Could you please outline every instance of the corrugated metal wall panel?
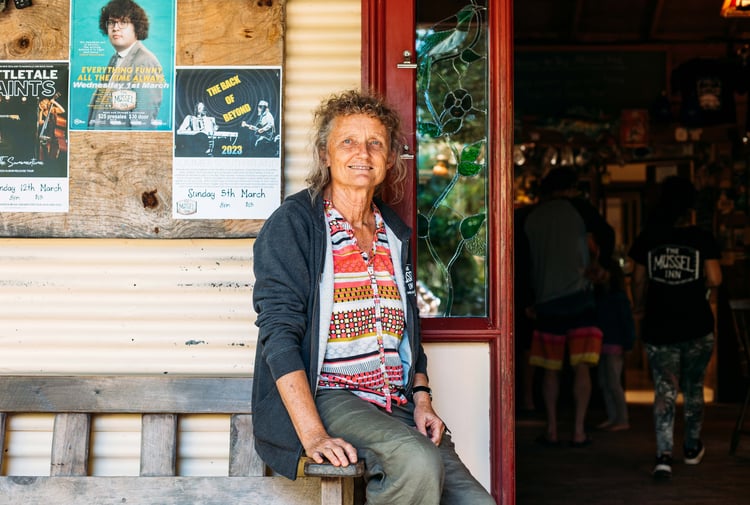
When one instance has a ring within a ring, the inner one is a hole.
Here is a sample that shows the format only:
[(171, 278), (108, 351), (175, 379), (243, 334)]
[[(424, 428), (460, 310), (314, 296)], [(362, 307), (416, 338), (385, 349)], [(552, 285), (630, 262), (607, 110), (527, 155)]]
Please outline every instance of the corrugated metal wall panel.
[(0, 373), (53, 373), (115, 374), (192, 373), (229, 375), (252, 373), (256, 331), (251, 303), (252, 282), (251, 255), (252, 240), (185, 240), (163, 241), (54, 239), (1, 239), (0, 244), (0, 307)]
[[(252, 372), (257, 331), (252, 303), (252, 240), (182, 240), (160, 241), (81, 239), (0, 239), (0, 374), (155, 374), (246, 375)], [(181, 439), (180, 472), (185, 475), (225, 475), (227, 471), (229, 430), (227, 416), (192, 416), (180, 420)], [(95, 475), (137, 475), (140, 421), (136, 416), (100, 416), (94, 420), (92, 471)], [(5, 469), (12, 475), (46, 475), (49, 471), (52, 416), (10, 416)]]
[(334, 92), (345, 89), (361, 87), (361, 0), (288, 0), (286, 8), (287, 28), (285, 40), (285, 111), (284, 115), (285, 127), (285, 194), (291, 194), (305, 187), (304, 181), (311, 163), (310, 133), (312, 122), (312, 113), (322, 99)]
[[(230, 435), (229, 416), (221, 415), (180, 416), (178, 427), (180, 435), (179, 474), (184, 475), (227, 475), (229, 462), (228, 456)], [(136, 415), (102, 415), (92, 418), (91, 461), (90, 473), (94, 475), (139, 475), (141, 418)], [(54, 418), (49, 415), (20, 415), (10, 416), (8, 425), (9, 437), (6, 454), (7, 463), (4, 467), (6, 475), (48, 475), (51, 461), (50, 451)]]

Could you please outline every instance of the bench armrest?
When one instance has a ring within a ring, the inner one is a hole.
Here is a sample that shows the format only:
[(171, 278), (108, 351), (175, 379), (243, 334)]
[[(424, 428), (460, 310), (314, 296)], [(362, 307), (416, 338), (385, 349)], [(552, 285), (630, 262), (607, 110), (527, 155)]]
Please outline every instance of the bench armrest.
[(324, 463), (320, 464), (309, 458), (301, 458), (302, 468), (302, 475), (310, 477), (360, 477), (364, 475), (365, 467), (364, 461), (360, 460), (355, 464), (351, 464), (346, 467), (339, 466), (335, 466), (329, 463)]

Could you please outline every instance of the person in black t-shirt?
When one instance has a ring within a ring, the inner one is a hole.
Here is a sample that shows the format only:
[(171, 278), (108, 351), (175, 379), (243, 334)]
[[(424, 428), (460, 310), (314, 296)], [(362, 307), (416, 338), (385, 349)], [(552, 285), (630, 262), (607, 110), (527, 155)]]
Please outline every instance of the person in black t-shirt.
[(635, 263), (632, 286), (634, 313), (635, 318), (642, 317), (641, 332), (655, 386), (654, 410), (657, 456), (653, 476), (658, 479), (671, 478), (674, 431), (675, 404), (679, 385), (684, 398), (685, 433), (683, 443), (685, 464), (699, 464), (706, 450), (700, 439), (703, 417), (703, 383), (707, 366), (713, 351), (716, 289), (721, 284), (720, 251), (712, 234), (692, 224), (692, 212), (696, 199), (696, 190), (688, 179), (675, 176), (665, 179), (662, 184), (660, 200), (647, 227), (636, 239), (629, 253)]

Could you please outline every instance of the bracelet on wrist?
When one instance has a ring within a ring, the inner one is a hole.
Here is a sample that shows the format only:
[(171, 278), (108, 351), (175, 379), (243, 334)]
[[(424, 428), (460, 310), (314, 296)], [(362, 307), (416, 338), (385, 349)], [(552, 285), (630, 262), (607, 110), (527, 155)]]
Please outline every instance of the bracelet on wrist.
[(430, 387), (426, 386), (414, 386), (412, 389), (412, 395), (418, 392), (427, 392), (429, 396), (431, 400), (432, 398), (432, 392)]

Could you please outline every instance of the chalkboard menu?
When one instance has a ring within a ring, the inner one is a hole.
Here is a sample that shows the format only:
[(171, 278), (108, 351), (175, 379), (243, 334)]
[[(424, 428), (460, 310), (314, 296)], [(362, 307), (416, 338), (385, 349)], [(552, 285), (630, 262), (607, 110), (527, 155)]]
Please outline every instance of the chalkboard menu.
[(582, 109), (618, 116), (621, 109), (634, 108), (648, 108), (667, 86), (667, 56), (665, 51), (645, 50), (641, 51), (633, 50), (614, 51), (602, 50), (519, 50), (515, 54), (514, 78), (515, 82), (514, 98), (516, 113), (522, 115), (562, 116), (574, 109)]

